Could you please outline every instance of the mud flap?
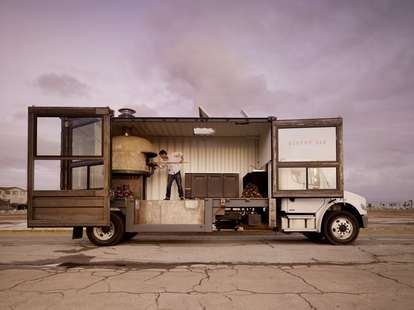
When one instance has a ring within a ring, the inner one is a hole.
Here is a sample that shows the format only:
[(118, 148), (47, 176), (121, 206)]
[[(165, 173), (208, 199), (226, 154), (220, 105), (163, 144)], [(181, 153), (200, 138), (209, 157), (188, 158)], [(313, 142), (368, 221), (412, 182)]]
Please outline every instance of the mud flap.
[(75, 226), (77, 227), (73, 227), (72, 238), (73, 239), (82, 239), (83, 237), (83, 227), (81, 226)]

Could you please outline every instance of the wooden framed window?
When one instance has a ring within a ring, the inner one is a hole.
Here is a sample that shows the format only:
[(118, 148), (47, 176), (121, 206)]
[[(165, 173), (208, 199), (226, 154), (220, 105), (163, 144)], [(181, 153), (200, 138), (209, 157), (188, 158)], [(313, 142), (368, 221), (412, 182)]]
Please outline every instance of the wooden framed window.
[(274, 120), (272, 123), (272, 131), (273, 197), (343, 197), (343, 125), (342, 118), (324, 119), (284, 120)]
[(109, 225), (110, 199), (109, 195), (110, 179), (110, 128), (112, 112), (109, 108), (34, 107), (29, 107), (28, 132), (28, 227), (66, 226), (100, 226)]

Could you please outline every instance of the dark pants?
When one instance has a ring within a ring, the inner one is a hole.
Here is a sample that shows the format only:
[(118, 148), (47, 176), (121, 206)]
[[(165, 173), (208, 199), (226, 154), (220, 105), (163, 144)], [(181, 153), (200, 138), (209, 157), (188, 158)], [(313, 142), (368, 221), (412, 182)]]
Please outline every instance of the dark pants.
[(171, 193), (171, 188), (174, 180), (175, 180), (178, 188), (179, 197), (182, 198), (184, 197), (182, 185), (182, 180), (180, 171), (174, 175), (168, 174), (167, 189), (166, 195), (166, 199), (170, 199)]

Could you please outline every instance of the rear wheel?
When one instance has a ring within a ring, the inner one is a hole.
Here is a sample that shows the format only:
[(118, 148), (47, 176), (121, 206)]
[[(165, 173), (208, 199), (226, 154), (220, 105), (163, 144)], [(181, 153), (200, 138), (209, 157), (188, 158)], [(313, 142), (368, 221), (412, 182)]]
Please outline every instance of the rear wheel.
[(87, 235), (89, 240), (96, 245), (101, 246), (108, 246), (117, 244), (122, 241), (125, 232), (125, 228), (124, 221), (121, 215), (114, 212), (112, 212), (110, 216), (110, 226), (94, 227), (87, 227)]
[(326, 238), (329, 243), (336, 245), (341, 245), (350, 243), (354, 241), (357, 237), (359, 233), (359, 227), (358, 222), (355, 216), (349, 212), (343, 211), (333, 212), (328, 215), (324, 224), (324, 233)]

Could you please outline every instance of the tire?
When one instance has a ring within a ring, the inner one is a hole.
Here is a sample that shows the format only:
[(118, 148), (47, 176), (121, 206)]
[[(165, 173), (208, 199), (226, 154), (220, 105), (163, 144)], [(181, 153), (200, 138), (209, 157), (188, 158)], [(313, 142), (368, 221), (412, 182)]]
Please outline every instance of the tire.
[(137, 234), (137, 232), (125, 232), (123, 236), (123, 240), (126, 241), (133, 239)]
[(323, 233), (313, 232), (303, 232), (303, 235), (307, 237), (310, 240), (315, 241), (322, 240), (324, 238), (324, 234)]
[(123, 218), (120, 214), (111, 211), (110, 218), (110, 227), (87, 227), (87, 235), (89, 240), (96, 245), (101, 246), (108, 246), (115, 245), (121, 242), (123, 239), (125, 231), (125, 226)]
[(358, 222), (355, 216), (349, 212), (343, 211), (336, 211), (338, 212), (333, 212), (327, 215), (326, 221), (324, 221), (324, 225), (323, 229), (326, 240), (330, 243), (334, 245), (343, 245), (348, 244), (354, 241), (357, 237), (359, 233), (359, 227)]

